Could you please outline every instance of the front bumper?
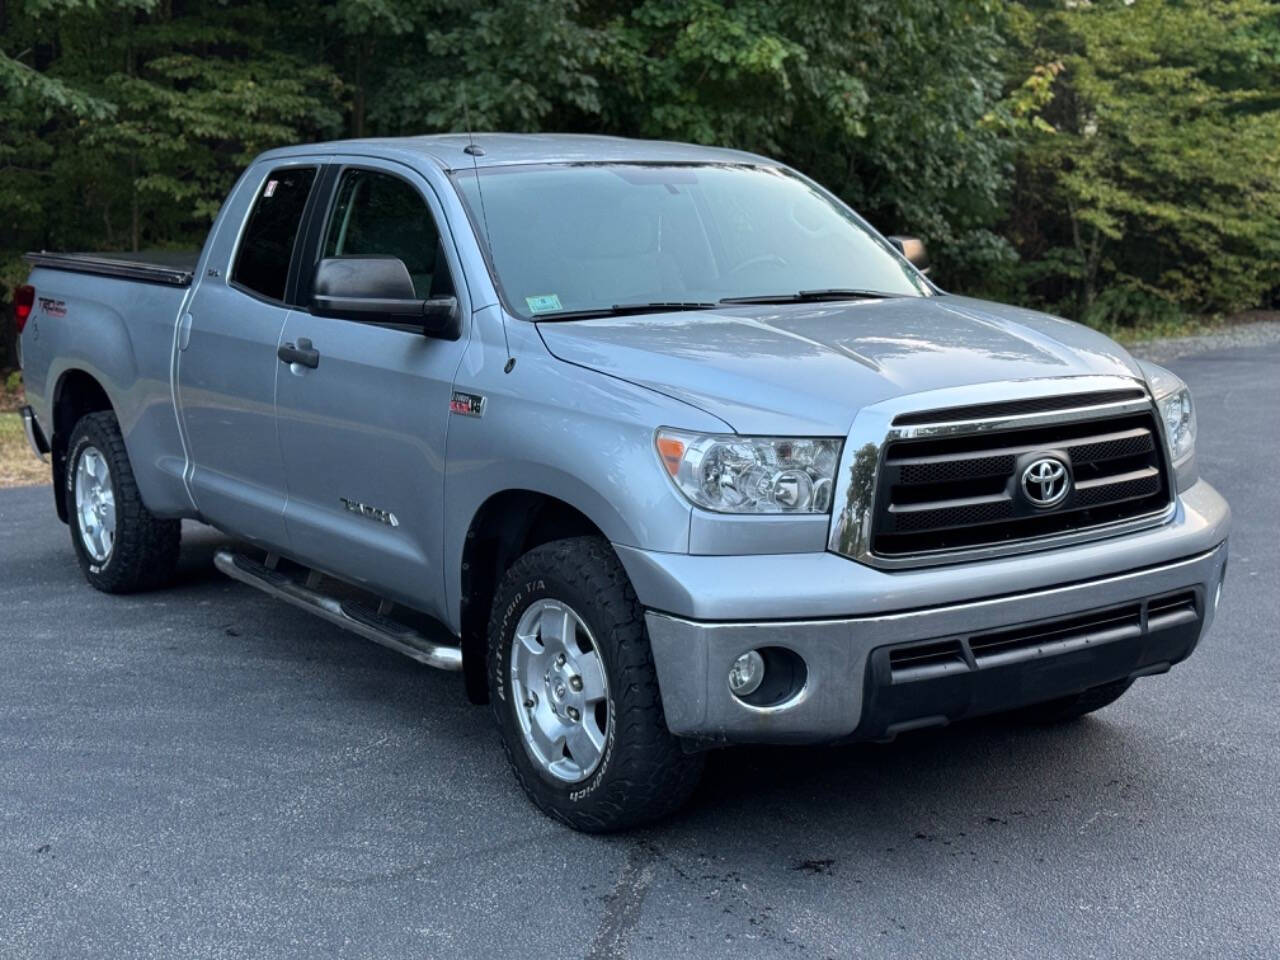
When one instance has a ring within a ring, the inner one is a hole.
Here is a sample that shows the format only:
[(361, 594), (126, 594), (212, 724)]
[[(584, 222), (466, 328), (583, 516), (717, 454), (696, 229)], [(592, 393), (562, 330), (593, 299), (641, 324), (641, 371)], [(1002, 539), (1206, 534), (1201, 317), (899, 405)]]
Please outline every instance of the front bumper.
[[(640, 579), (636, 590), (649, 609), (647, 623), (668, 726), (676, 735), (712, 742), (806, 742), (883, 738), (914, 727), (932, 725), (1074, 693), (1110, 681), (1161, 672), (1188, 655), (1211, 624), (1227, 562), (1228, 507), (1211, 487), (1201, 481), (1183, 495), (1174, 521), (1157, 530), (1028, 557), (898, 573), (874, 571), (833, 555), (759, 558), (687, 558), (698, 561), (720, 561), (722, 577), (700, 602), (718, 612), (738, 607), (745, 617), (706, 619), (677, 610), (655, 611)], [(755, 707), (740, 701), (728, 688), (727, 675), (734, 660), (748, 650), (772, 647), (792, 651), (805, 661), (804, 687), (776, 706)], [(953, 644), (963, 663), (944, 665), (944, 675), (913, 677), (911, 684), (888, 669), (890, 649), (923, 642)], [(773, 560), (770, 589), (744, 589), (734, 602), (724, 563), (737, 560)], [(1019, 655), (993, 660), (974, 656), (969, 639), (1020, 632)], [(829, 559), (843, 566), (844, 615), (831, 616), (836, 586), (829, 580), (804, 577)], [(770, 592), (791, 598), (776, 605), (774, 619), (760, 608)], [(1164, 612), (1173, 599), (1189, 597), (1175, 617)], [(785, 611), (799, 605), (823, 612), (797, 617)], [(630, 572), (637, 563), (625, 548), (618, 550)], [(871, 590), (883, 578), (884, 591)]]

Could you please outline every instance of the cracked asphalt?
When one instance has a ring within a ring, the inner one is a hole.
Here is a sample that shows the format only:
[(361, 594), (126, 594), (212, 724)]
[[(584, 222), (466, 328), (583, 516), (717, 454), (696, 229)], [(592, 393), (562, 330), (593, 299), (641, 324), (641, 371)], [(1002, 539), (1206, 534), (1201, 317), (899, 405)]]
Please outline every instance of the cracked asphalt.
[(433, 672), (220, 577), (210, 565), (218, 535), (192, 527), (177, 588), (123, 599), (99, 595), (83, 583), (47, 487), (0, 491), (0, 958), (632, 957), (659, 960), (688, 957), (1275, 957), (1280, 955), (1280, 519), (1275, 489), (1280, 472), (1280, 344), (1187, 355), (1169, 364), (1193, 386), (1199, 408), (1201, 472), (1226, 494), (1235, 511), (1231, 572), (1217, 626), (1196, 654), (1169, 675), (1143, 680), (1117, 705), (1072, 726), (1040, 730), (989, 720), (880, 745), (811, 749), (746, 749), (717, 753), (691, 809), (673, 821), (627, 836), (594, 839), (551, 824), (529, 807), (506, 769), (487, 711), (467, 705), (458, 677)]

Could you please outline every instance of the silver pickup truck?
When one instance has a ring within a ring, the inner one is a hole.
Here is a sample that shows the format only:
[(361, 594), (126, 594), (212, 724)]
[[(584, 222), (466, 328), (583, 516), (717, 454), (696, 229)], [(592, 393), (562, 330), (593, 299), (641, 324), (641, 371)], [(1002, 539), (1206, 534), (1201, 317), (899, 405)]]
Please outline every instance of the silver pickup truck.
[(162, 586), (176, 565), (182, 518), (209, 523), (241, 545), (215, 557), (224, 573), (433, 667), (462, 671), (468, 696), (491, 705), (515, 777), (541, 810), (583, 831), (621, 828), (670, 813), (689, 797), (712, 745), (876, 740), (1000, 710), (1042, 722), (1076, 717), (1115, 701), (1137, 678), (1163, 672), (1189, 655), (1213, 620), (1227, 566), (1228, 505), (1196, 472), (1194, 408), (1184, 383), (1091, 330), (1052, 316), (948, 294), (929, 281), (922, 243), (880, 235), (824, 188), (778, 162), (738, 151), (600, 137), (484, 135), (339, 142), (274, 150), (257, 158), (237, 181), (198, 256), (154, 258), (38, 253), (17, 300), (32, 446), (51, 459), (56, 505), (89, 583), (110, 593)]

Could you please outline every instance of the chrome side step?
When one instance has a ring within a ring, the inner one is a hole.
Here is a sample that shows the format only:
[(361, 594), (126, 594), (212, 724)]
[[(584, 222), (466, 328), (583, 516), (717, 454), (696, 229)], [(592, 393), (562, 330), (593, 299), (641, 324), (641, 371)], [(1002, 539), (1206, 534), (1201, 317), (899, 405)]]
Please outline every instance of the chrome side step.
[(433, 640), (415, 629), (387, 617), (390, 605), (384, 602), (375, 607), (352, 601), (343, 601), (318, 590), (322, 577), (314, 571), (309, 573), (304, 584), (275, 569), (274, 557), (269, 555), (267, 566), (244, 555), (227, 550), (215, 552), (214, 562), (217, 569), (232, 578), (319, 616), (336, 625), (398, 652), (430, 667), (453, 671), (462, 670), (462, 654), (459, 646)]

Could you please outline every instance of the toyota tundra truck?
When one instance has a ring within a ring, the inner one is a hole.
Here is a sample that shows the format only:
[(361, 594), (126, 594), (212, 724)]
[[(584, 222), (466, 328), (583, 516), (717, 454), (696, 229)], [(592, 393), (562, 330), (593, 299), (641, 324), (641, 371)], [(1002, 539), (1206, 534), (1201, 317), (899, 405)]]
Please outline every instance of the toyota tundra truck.
[(709, 748), (733, 744), (877, 741), (987, 713), (1056, 722), (1096, 710), (1190, 655), (1214, 619), (1227, 566), (1228, 504), (1196, 471), (1194, 405), (1185, 383), (1090, 329), (1050, 315), (946, 293), (930, 280), (921, 241), (881, 235), (830, 192), (786, 165), (742, 151), (604, 137), (485, 134), (349, 141), (272, 150), (255, 159), (232, 188), (198, 256), (30, 253), (31, 277), (16, 295), (30, 444), (51, 463), (56, 507), (88, 583), (111, 594), (163, 586), (174, 571), (183, 519), (206, 523), (228, 535), (214, 562), (224, 574), (432, 667), (461, 672), (468, 697), (490, 706), (514, 776), (539, 809), (581, 831), (617, 830), (671, 813), (692, 794)]

